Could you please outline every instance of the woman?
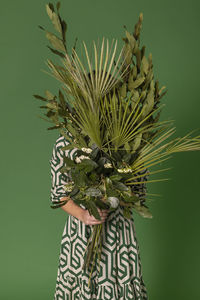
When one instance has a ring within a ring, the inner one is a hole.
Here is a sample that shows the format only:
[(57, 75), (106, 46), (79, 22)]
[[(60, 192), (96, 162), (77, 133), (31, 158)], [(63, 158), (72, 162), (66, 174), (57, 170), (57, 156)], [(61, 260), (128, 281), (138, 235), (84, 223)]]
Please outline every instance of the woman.
[[(130, 220), (124, 217), (121, 205), (115, 211), (109, 212), (106, 210), (99, 210), (101, 221), (95, 219), (83, 205), (79, 206), (74, 203), (71, 198), (66, 204), (60, 207), (68, 214), (62, 237), (54, 300), (74, 300), (78, 299), (113, 300), (130, 299), (139, 300), (148, 299), (146, 287), (143, 279), (140, 259), (139, 248), (136, 236), (133, 217)], [(57, 202), (67, 199), (64, 186), (70, 179), (69, 174), (64, 174), (59, 171), (64, 166), (64, 155), (74, 159), (76, 155), (76, 149), (64, 151), (60, 149), (70, 143), (61, 133), (55, 143), (53, 149), (52, 157), (50, 161), (52, 182), (51, 193), (51, 201)], [(83, 254), (86, 248), (87, 242), (90, 235), (92, 225), (103, 223), (103, 240), (100, 266), (100, 270), (95, 266), (93, 270), (90, 287), (88, 289), (89, 271), (82, 269), (83, 259)], [(146, 185), (142, 184), (134, 187), (134, 192), (140, 197), (145, 195), (146, 189)], [(141, 181), (146, 180), (147, 175), (140, 179)]]

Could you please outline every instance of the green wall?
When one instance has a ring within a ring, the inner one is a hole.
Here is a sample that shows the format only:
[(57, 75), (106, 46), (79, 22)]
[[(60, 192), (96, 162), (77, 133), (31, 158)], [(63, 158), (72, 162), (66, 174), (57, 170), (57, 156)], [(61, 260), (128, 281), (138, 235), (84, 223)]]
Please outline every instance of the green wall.
[[(61, 209), (54, 210), (50, 208), (50, 170), (49, 161), (52, 152), (52, 148), (59, 131), (46, 131), (50, 124), (39, 118), (43, 111), (38, 107), (44, 103), (31, 96), (35, 94), (44, 95), (45, 88), (57, 93), (59, 84), (55, 79), (40, 70), (50, 71), (45, 63), (47, 58), (56, 59), (47, 47), (48, 42), (38, 25), (42, 25), (50, 31), (54, 30), (44, 8), (47, 1), (5, 1), (1, 2), (0, 19), (1, 39), (0, 43), (1, 108), (1, 221), (1, 279), (0, 300), (48, 300), (53, 299), (57, 270), (60, 242), (67, 214)], [(68, 24), (67, 41), (70, 50), (77, 35), (79, 42), (84, 40), (87, 44), (104, 36), (110, 39), (115, 38), (119, 39), (119, 45), (123, 45), (124, 25), (132, 32), (141, 11), (144, 17), (140, 43), (146, 45), (146, 54), (152, 53), (155, 78), (159, 80), (161, 86), (165, 85), (168, 91), (162, 100), (166, 104), (162, 114), (162, 119), (173, 119), (177, 128), (176, 136), (182, 136), (194, 129), (199, 128), (200, 97), (199, 93), (200, 43), (199, 30), (200, 20), (199, 16), (200, 2), (196, 0), (186, 1), (175, 0), (171, 1), (90, 0), (82, 1), (61, 1), (61, 14)], [(143, 275), (148, 291), (150, 300), (179, 300), (198, 299), (200, 294), (199, 278), (200, 258), (199, 211), (200, 207), (199, 186), (199, 178), (200, 152), (177, 153), (162, 166), (173, 167), (164, 177), (171, 177), (170, 181), (148, 184), (149, 193), (158, 193), (163, 195), (148, 203), (155, 218), (146, 220), (135, 214), (135, 223), (141, 254)]]

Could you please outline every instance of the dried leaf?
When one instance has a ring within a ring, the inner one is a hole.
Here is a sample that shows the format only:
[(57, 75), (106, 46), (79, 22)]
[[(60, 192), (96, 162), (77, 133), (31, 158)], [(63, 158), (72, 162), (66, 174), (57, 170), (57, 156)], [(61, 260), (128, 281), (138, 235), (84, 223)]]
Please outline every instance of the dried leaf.
[(52, 130), (56, 129), (61, 128), (61, 125), (56, 126), (58, 125), (51, 127), (47, 128), (47, 130)]
[(161, 95), (161, 93), (163, 90), (164, 88), (165, 90), (166, 86), (162, 86), (162, 87), (159, 91), (159, 95)]
[(124, 46), (123, 50), (123, 54), (125, 58), (125, 61), (127, 65), (131, 63), (132, 55), (132, 51), (131, 47), (129, 43), (126, 43)]
[(133, 86), (135, 88), (139, 87), (143, 82), (144, 82), (145, 78), (144, 76), (140, 77), (139, 77), (134, 81)]
[(136, 151), (139, 147), (141, 142), (142, 137), (142, 133), (140, 133), (136, 135), (134, 140), (132, 144), (132, 153)]
[(45, 93), (47, 99), (49, 100), (53, 100), (54, 98), (54, 96), (50, 91), (46, 90)]
[(137, 76), (137, 69), (136, 65), (134, 65), (132, 71), (133, 80), (135, 80)]
[(53, 102), (49, 102), (45, 105), (49, 108), (52, 109), (57, 109), (57, 103)]
[(62, 32), (63, 40), (66, 41), (65, 34), (66, 36), (67, 25), (65, 21), (63, 19), (61, 23), (62, 28)]
[(124, 217), (128, 219), (130, 219), (132, 217), (132, 213), (129, 207), (124, 207), (123, 212)]
[(128, 86), (129, 90), (132, 90), (138, 87), (144, 82), (145, 78), (144, 76), (140, 77), (142, 76), (139, 77), (135, 80), (133, 80), (133, 78), (129, 76), (128, 82)]
[(133, 68), (129, 74), (128, 81), (128, 87), (129, 91), (133, 90), (134, 88), (133, 72)]
[(134, 36), (136, 40), (138, 40), (140, 33), (140, 32), (142, 25), (143, 17), (143, 13), (140, 13), (138, 22), (136, 24), (134, 30)]
[(56, 5), (57, 9), (57, 11), (59, 11), (61, 4), (59, 0)]
[(46, 4), (46, 10), (48, 15), (51, 20), (52, 20), (53, 11), (52, 10), (48, 4)]
[(62, 57), (63, 58), (65, 58), (65, 55), (61, 52), (57, 50), (52, 48), (49, 46), (47, 46), (53, 53), (58, 55)]
[(149, 65), (148, 61), (144, 55), (141, 62), (141, 71), (142, 69), (144, 73), (147, 74), (148, 73), (148, 69)]
[(134, 50), (134, 55), (135, 53), (136, 57), (137, 68), (140, 69), (141, 65), (141, 50), (140, 52), (138, 45), (137, 47), (137, 43), (136, 46)]
[(58, 50), (65, 52), (66, 51), (62, 40), (52, 33), (47, 31), (46, 32), (46, 36), (48, 40), (49, 40), (53, 47), (54, 47)]
[(148, 57), (149, 67), (150, 69), (153, 65), (152, 64), (152, 53), (150, 53)]
[(133, 35), (131, 35), (127, 30), (126, 32), (126, 36), (130, 44), (132, 51), (134, 49), (136, 42), (136, 41)]
[(47, 99), (39, 95), (34, 94), (33, 96), (37, 99), (39, 99), (43, 101), (47, 101)]
[(60, 102), (63, 108), (64, 107), (65, 108), (66, 107), (66, 103), (64, 97), (64, 96), (59, 88), (59, 96)]
[(138, 201), (138, 204), (137, 202), (135, 203), (133, 208), (135, 209), (138, 214), (145, 218), (153, 218), (152, 214), (151, 213), (147, 207), (143, 206), (140, 205)]
[(62, 27), (58, 16), (54, 11), (52, 14), (52, 22), (55, 28), (58, 32), (62, 34)]
[(143, 112), (141, 116), (140, 120), (142, 119), (149, 114), (152, 109), (154, 105), (154, 96), (152, 91), (150, 91), (149, 94), (148, 94), (143, 106)]
[(44, 27), (43, 27), (40, 25), (38, 25), (39, 28), (45, 31)]
[(139, 96), (140, 96), (138, 91), (134, 89), (133, 90), (133, 94), (131, 98), (132, 99), (132, 103), (131, 104), (133, 110), (135, 106), (135, 105), (138, 100)]
[[(56, 114), (56, 113), (51, 110), (47, 112), (46, 116), (50, 118), (54, 117)], [(53, 120), (53, 119), (52, 118), (52, 120)]]
[(125, 98), (126, 96), (127, 91), (126, 90), (126, 83), (123, 83), (123, 84), (120, 89), (119, 92), (121, 96), (121, 97)]
[(54, 13), (55, 9), (54, 11), (54, 5), (51, 3), (49, 3), (50, 10), (51, 9)]

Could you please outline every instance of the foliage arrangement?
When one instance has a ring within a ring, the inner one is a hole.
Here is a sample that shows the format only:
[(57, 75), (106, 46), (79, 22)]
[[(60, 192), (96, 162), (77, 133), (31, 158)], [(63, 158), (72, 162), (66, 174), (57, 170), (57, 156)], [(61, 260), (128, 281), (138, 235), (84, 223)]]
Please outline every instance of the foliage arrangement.
[[(46, 11), (57, 33), (57, 35), (48, 31), (41, 26), (38, 27), (44, 31), (51, 46), (47, 47), (60, 58), (62, 65), (57, 65), (48, 59), (47, 64), (51, 72), (50, 74), (62, 83), (62, 92), (59, 88), (58, 97), (46, 89), (45, 97), (38, 95), (33, 96), (46, 104), (39, 107), (46, 110), (44, 121), (45, 120), (54, 124), (48, 130), (57, 129), (70, 143), (61, 150), (77, 149), (76, 157), (73, 161), (68, 157), (64, 158), (65, 165), (61, 172), (67, 172), (71, 179), (65, 186), (66, 194), (78, 204), (83, 204), (95, 218), (101, 220), (97, 208), (115, 210), (120, 204), (123, 209), (125, 218), (131, 218), (132, 208), (143, 217), (152, 218), (152, 214), (146, 204), (147, 199), (142, 199), (134, 194), (134, 186), (146, 183), (140, 180), (146, 171), (147, 176), (168, 170), (169, 168), (148, 171), (153, 167), (170, 158), (173, 153), (184, 151), (200, 150), (200, 136), (191, 137), (192, 131), (183, 137), (178, 137), (166, 142), (176, 131), (172, 121), (159, 121), (161, 112), (164, 104), (160, 105), (161, 99), (166, 94), (165, 87), (159, 88), (159, 82), (154, 80), (152, 55), (145, 57), (145, 46), (140, 47), (140, 34), (143, 18), (142, 12), (132, 34), (125, 28), (124, 44), (117, 56), (117, 40), (110, 45), (103, 37), (100, 49), (93, 40), (93, 55), (90, 54), (84, 41), (83, 45), (86, 62), (80, 58), (76, 50), (77, 37), (70, 55), (68, 51), (66, 39), (67, 24), (61, 17), (59, 11), (61, 2), (57, 2), (55, 9), (52, 3), (46, 4)], [(103, 224), (93, 226), (93, 234), (88, 241), (87, 254), (84, 266), (89, 267), (91, 260), (94, 260), (97, 253), (100, 261), (102, 229)], [(65, 204), (68, 200), (53, 204), (53, 209)], [(153, 180), (147, 180), (147, 183), (167, 180), (167, 177)]]

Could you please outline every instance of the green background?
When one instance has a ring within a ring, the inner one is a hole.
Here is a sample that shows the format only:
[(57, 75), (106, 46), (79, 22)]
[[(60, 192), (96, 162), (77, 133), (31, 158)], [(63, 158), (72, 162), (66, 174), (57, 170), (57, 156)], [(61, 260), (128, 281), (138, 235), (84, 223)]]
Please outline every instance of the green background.
[[(40, 70), (50, 71), (45, 63), (47, 58), (57, 59), (46, 46), (49, 45), (44, 33), (37, 25), (43, 26), (50, 31), (55, 32), (45, 11), (46, 1), (2, 1), (0, 10), (1, 50), (1, 176), (1, 258), (0, 299), (5, 300), (48, 300), (53, 299), (57, 270), (60, 242), (67, 214), (61, 209), (54, 210), (50, 208), (50, 189), (51, 185), (49, 160), (51, 156), (53, 144), (58, 136), (59, 131), (46, 131), (51, 124), (37, 117), (44, 112), (38, 107), (44, 104), (31, 95), (36, 94), (44, 95), (46, 88), (57, 94), (60, 83)], [(174, 119), (176, 128), (176, 136), (182, 136), (194, 129), (199, 128), (200, 97), (199, 92), (199, 73), (200, 63), (199, 58), (200, 44), (199, 29), (200, 21), (199, 14), (200, 4), (199, 0), (183, 1), (160, 1), (156, 0), (146, 1), (89, 0), (83, 1), (61, 1), (61, 15), (68, 24), (67, 38), (69, 50), (73, 46), (75, 37), (78, 37), (77, 49), (80, 49), (80, 43), (83, 39), (88, 46), (95, 40), (104, 36), (110, 40), (116, 37), (123, 46), (124, 24), (131, 33), (141, 11), (144, 17), (141, 35), (141, 45), (146, 45), (146, 56), (151, 52), (153, 57), (154, 71), (154, 78), (159, 80), (160, 87), (165, 85), (168, 91), (161, 101), (166, 104), (162, 114), (162, 119)], [(200, 298), (199, 278), (200, 260), (199, 175), (200, 153), (196, 151), (176, 154), (162, 166), (165, 167), (174, 167), (164, 175), (170, 177), (170, 181), (148, 184), (148, 193), (157, 193), (163, 195), (148, 203), (153, 214), (153, 219), (145, 219), (135, 214), (135, 224), (141, 255), (143, 274), (150, 300), (180, 300), (196, 299)]]

